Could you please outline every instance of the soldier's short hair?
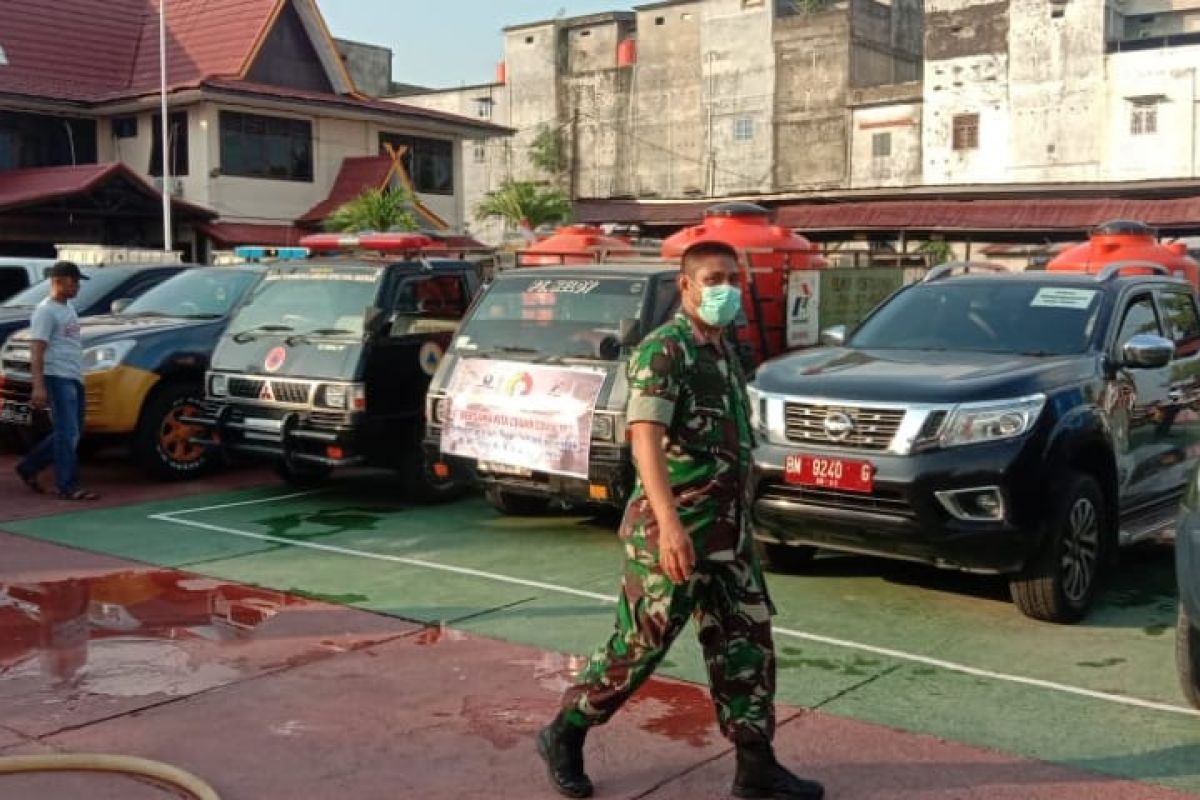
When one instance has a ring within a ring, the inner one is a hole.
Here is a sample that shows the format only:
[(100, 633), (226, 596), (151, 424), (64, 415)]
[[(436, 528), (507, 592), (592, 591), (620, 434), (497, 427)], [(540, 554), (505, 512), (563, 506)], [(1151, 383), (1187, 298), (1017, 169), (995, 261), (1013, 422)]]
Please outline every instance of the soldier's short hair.
[(704, 241), (691, 246), (684, 251), (681, 261), (681, 270), (689, 276), (694, 275), (695, 271), (704, 259), (715, 256), (724, 256), (730, 258), (736, 264), (738, 256), (736, 250), (731, 246), (722, 242), (710, 241)]

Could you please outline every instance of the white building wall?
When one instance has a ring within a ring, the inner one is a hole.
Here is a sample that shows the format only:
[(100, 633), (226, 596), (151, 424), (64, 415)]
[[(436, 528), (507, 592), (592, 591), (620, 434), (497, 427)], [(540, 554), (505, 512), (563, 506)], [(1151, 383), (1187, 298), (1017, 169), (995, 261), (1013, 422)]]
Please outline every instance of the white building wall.
[[(920, 103), (899, 103), (853, 109), (851, 116), (851, 188), (918, 186), (922, 179), (922, 109)], [(885, 156), (875, 155), (875, 136), (887, 134), (891, 152)]]
[[(1196, 177), (1200, 161), (1200, 141), (1197, 130), (1200, 98), (1197, 73), (1200, 68), (1200, 45), (1111, 54), (1107, 60), (1107, 95), (1105, 180), (1166, 179)], [(1156, 120), (1155, 133), (1133, 134), (1131, 122), (1135, 99), (1159, 98), (1154, 106)]]
[[(924, 155), (924, 180), (930, 184), (962, 184), (1005, 181), (1008, 173), (1011, 110), (1007, 87), (1008, 57), (1006, 53), (997, 53), (926, 62), (922, 128)], [(958, 150), (953, 149), (953, 118), (961, 114), (977, 114), (979, 118), (978, 148)]]

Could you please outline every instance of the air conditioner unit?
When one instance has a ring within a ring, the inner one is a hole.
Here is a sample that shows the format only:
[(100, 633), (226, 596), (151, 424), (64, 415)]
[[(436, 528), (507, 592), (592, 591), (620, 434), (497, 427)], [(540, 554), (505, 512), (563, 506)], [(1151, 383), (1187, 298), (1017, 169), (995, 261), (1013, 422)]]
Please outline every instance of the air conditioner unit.
[(171, 196), (176, 197), (181, 197), (184, 193), (184, 185), (182, 179), (173, 177), (170, 179), (166, 189), (164, 189), (164, 179), (160, 176), (153, 179), (154, 185), (159, 192), (168, 191)]

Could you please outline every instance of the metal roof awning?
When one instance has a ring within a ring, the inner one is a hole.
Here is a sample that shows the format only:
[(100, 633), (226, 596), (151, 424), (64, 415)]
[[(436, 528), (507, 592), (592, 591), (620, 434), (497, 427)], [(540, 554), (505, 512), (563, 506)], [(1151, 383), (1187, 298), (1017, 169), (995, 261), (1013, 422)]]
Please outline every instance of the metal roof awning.
[(300, 238), (308, 233), (293, 225), (248, 223), (218, 221), (198, 225), (199, 232), (211, 238), (216, 246), (228, 248), (240, 245), (291, 246), (298, 245)]

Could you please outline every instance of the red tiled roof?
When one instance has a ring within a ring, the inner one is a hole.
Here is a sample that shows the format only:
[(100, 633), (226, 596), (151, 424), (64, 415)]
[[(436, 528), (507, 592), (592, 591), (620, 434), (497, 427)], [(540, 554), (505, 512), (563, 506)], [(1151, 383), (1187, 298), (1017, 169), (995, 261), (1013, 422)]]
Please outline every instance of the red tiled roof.
[[(21, 169), (0, 172), (0, 210), (33, 205), (90, 191), (107, 181), (118, 177), (125, 178), (148, 195), (159, 198), (161, 193), (123, 163), (103, 163), (99, 164)], [(171, 206), (193, 217), (213, 218), (217, 214), (209, 209), (173, 198)]]
[[(167, 75), (171, 88), (191, 88), (199, 85), (203, 79), (216, 76), (239, 76), (244, 72), (259, 40), (265, 35), (268, 25), (276, 16), (284, 0), (169, 0), (167, 5), (168, 53)], [(159, 0), (142, 0), (146, 5), (142, 21), (139, 44), (128, 84), (130, 91), (157, 91), (159, 87), (158, 8)]]
[(211, 238), (219, 245), (225, 247), (244, 245), (289, 246), (298, 244), (300, 238), (308, 233), (292, 225), (276, 224), (262, 224), (223, 222), (212, 222), (199, 225), (198, 230)]
[(4, 47), (8, 64), (0, 68), (0, 92), (34, 95), (74, 101), (85, 101), (127, 87), (144, 17), (148, 10), (147, 0), (56, 0), (52, 2), (29, 2), (25, 0), (0, 0), (0, 46)]
[(807, 231), (859, 231), (882, 230), (972, 231), (980, 232), (1020, 230), (1053, 231), (1084, 231), (1111, 219), (1135, 219), (1157, 227), (1195, 227), (1200, 219), (1200, 196), (1168, 199), (1008, 199), (953, 201), (885, 201), (780, 206), (775, 217), (778, 224)]
[(297, 219), (297, 223), (319, 223), (332, 214), (337, 208), (368, 190), (384, 188), (390, 182), (393, 166), (392, 158), (387, 155), (360, 157), (348, 157), (344, 159), (338, 174), (327, 198), (323, 200)]

